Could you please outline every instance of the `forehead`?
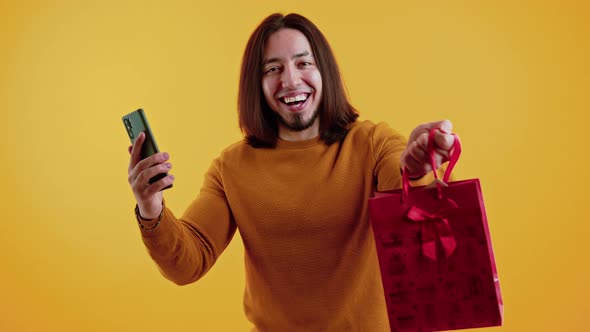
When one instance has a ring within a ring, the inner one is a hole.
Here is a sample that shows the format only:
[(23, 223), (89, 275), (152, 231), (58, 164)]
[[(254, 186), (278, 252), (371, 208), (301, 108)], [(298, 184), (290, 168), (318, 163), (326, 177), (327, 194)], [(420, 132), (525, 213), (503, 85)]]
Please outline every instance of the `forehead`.
[(303, 33), (295, 29), (284, 28), (277, 31), (270, 35), (267, 40), (264, 49), (264, 60), (273, 59), (287, 59), (296, 54), (300, 54), (306, 51), (311, 55), (313, 55), (310, 43)]

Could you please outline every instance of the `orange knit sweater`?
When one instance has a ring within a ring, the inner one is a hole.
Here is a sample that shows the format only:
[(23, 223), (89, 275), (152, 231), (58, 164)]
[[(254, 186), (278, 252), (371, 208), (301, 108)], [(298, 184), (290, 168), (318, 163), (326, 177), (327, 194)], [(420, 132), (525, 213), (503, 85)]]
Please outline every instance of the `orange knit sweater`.
[(228, 147), (213, 162), (205, 177), (201, 191), (179, 220), (165, 206), (161, 224), (152, 232), (142, 231), (144, 242), (164, 276), (178, 284), (195, 282), (208, 271), (239, 229), (245, 249), (246, 287), (244, 295), (245, 314), (259, 331), (390, 331), (375, 246), (368, 214), (368, 200), (374, 191), (389, 190), (401, 186), (399, 157), (406, 145), (406, 140), (386, 125), (365, 121), (356, 123), (342, 142), (328, 146), (318, 138), (299, 142), (279, 141), (275, 149), (253, 148), (242, 141)]

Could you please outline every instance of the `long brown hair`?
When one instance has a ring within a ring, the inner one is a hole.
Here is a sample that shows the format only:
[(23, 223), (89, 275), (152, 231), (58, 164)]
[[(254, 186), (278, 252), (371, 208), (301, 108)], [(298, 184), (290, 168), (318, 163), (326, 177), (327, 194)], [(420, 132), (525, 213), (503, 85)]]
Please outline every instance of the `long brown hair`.
[(263, 70), (262, 66), (265, 44), (269, 36), (278, 30), (286, 28), (295, 29), (303, 33), (309, 42), (322, 78), (323, 88), (319, 109), (320, 129), (320, 138), (329, 145), (342, 139), (346, 136), (351, 124), (355, 122), (358, 116), (357, 112), (348, 100), (335, 57), (327, 40), (316, 26), (306, 18), (300, 15), (292, 13), (285, 16), (279, 13), (275, 13), (264, 19), (251, 35), (246, 46), (243, 57), (239, 83), (238, 104), (239, 125), (249, 144), (255, 147), (275, 147), (278, 137), (278, 129), (277, 116), (268, 105), (264, 96), (262, 88), (262, 80)]

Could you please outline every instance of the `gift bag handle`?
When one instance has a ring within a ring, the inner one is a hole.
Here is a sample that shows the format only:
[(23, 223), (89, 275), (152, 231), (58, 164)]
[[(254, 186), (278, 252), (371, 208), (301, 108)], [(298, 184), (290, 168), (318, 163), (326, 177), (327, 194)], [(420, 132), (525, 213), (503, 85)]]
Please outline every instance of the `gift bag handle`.
[[(454, 133), (450, 133), (454, 138), (454, 142), (449, 154), (449, 164), (443, 176), (443, 181), (439, 180), (435, 159), (435, 153), (436, 151), (434, 137), (437, 131), (446, 132), (439, 128), (433, 128), (429, 131), (428, 144), (428, 153), (430, 162), (434, 175), (436, 185), (440, 199), (442, 196), (441, 185), (446, 185), (462, 151), (459, 137)], [(409, 188), (410, 188), (408, 172), (405, 166), (402, 172), (402, 201), (405, 201), (409, 193)]]

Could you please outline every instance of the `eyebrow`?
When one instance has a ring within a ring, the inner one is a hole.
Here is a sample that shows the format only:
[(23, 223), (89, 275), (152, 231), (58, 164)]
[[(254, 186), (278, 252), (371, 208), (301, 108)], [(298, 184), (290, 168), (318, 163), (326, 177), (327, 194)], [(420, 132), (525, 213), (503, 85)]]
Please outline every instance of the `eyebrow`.
[[(311, 55), (310, 54), (307, 50), (296, 54), (291, 57), (291, 59), (294, 59), (303, 57)], [(277, 58), (271, 58), (263, 61), (263, 66), (269, 63), (276, 62), (277, 62), (281, 59)]]

